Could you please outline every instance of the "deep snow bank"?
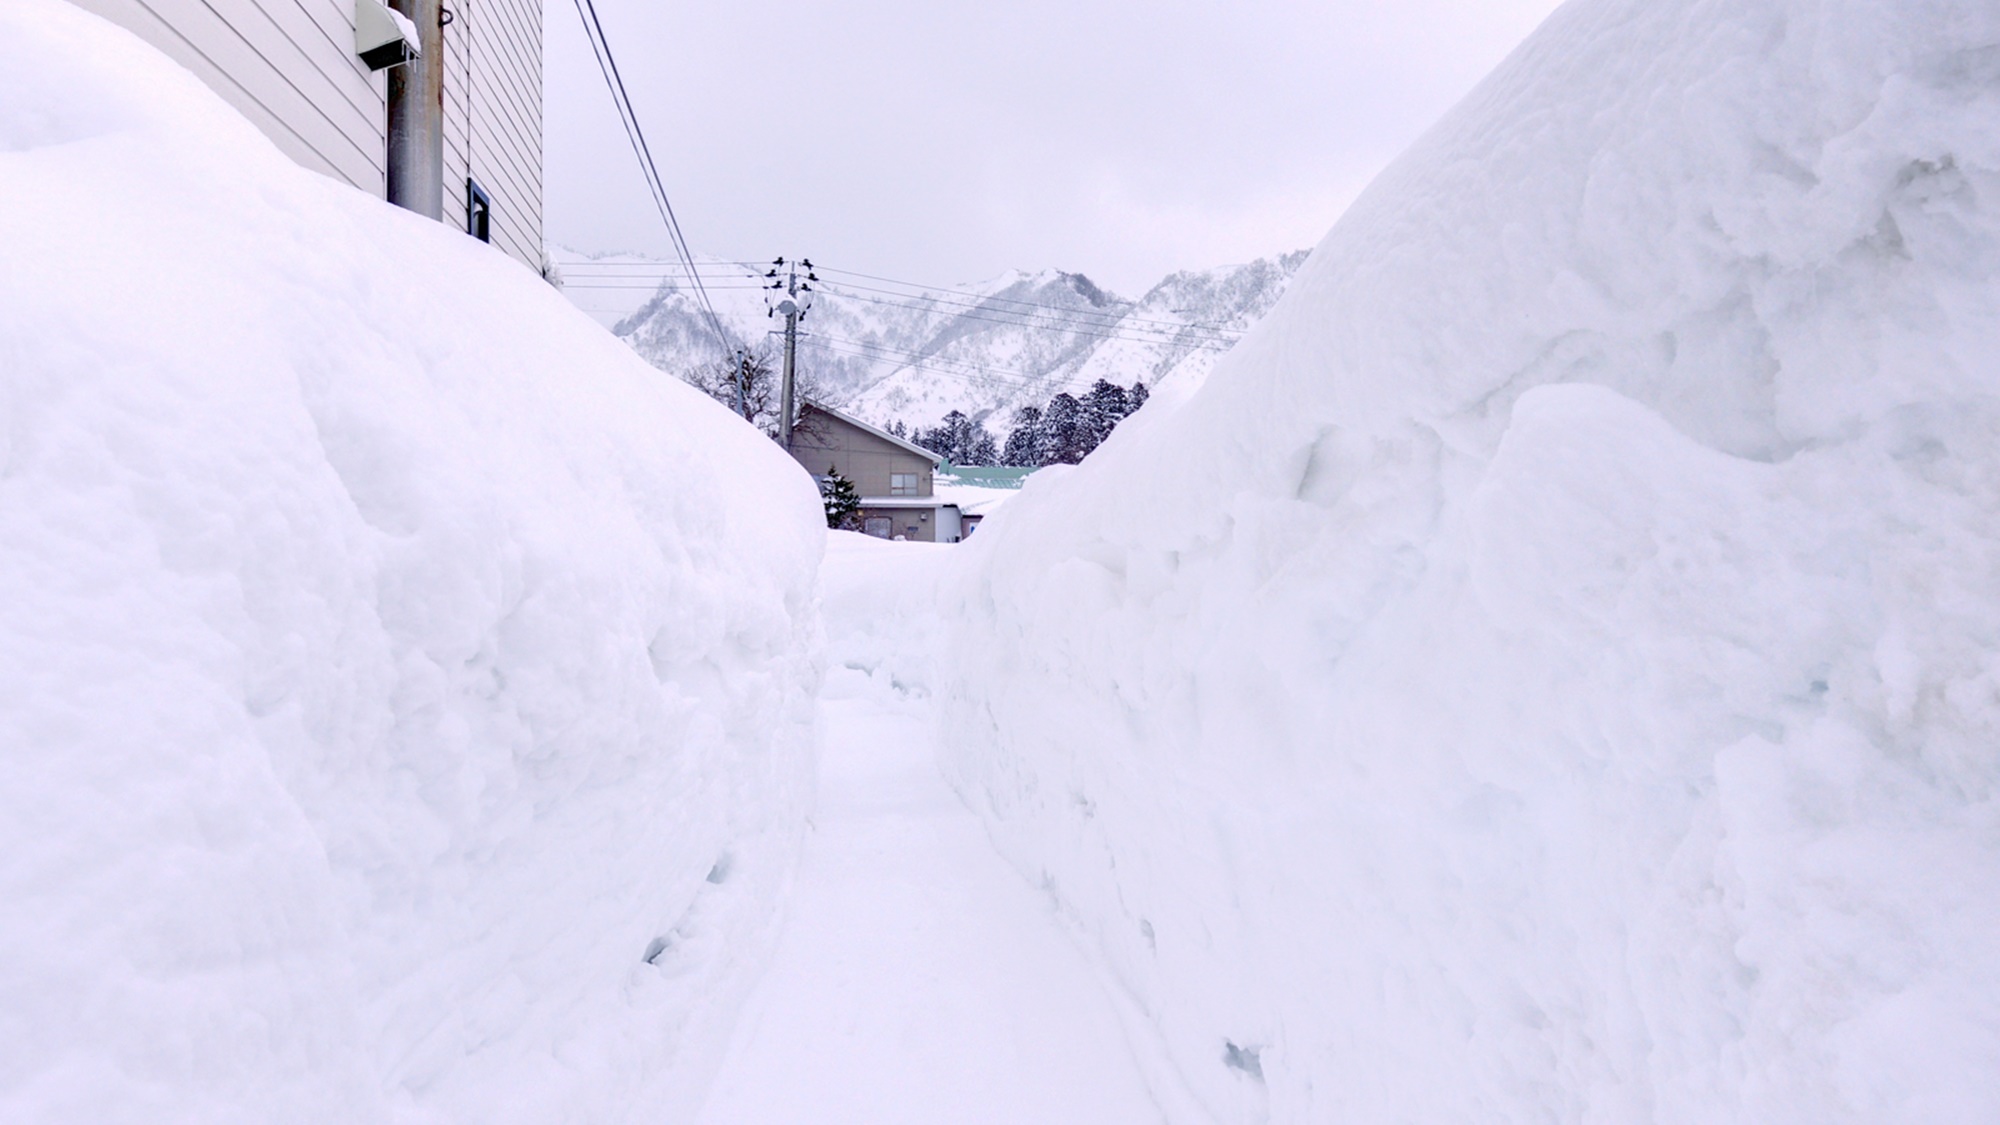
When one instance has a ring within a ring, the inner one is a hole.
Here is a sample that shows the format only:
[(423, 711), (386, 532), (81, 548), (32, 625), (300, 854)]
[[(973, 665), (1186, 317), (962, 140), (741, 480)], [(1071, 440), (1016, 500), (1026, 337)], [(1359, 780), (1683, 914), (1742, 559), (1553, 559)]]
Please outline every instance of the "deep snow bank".
[(713, 1051), (793, 853), (809, 780), (814, 575), (825, 534), (811, 483), (771, 445), (696, 393), (650, 369), (536, 278), (488, 247), (294, 167), (196, 81), (123, 32), (54, 0), (0, 5), (0, 691), (0, 1117), (10, 1122), (606, 1121), (671, 1119), (698, 1095), (699, 1052)]
[(2000, 1117), (2000, 36), (2000, 8), (1982, 0), (1574, 0), (1369, 191), (1320, 246), (1281, 304), (1187, 405), (1129, 427), (1073, 474), (1034, 482), (968, 543), (947, 695), (957, 781), (1025, 872), (1048, 888), (1159, 1027), (1180, 1080), (1226, 1121), (1990, 1121)]

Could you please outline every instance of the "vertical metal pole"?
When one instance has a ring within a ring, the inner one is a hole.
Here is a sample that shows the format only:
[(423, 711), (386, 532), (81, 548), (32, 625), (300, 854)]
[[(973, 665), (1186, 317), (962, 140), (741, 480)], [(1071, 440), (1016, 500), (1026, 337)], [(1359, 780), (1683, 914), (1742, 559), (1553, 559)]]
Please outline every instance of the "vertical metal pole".
[(746, 403), (748, 373), (747, 351), (739, 348), (737, 352), (736, 385), (736, 401), (737, 413), (748, 421), (750, 417)]
[(443, 215), (443, 107), (444, 49), (441, 16), (442, 0), (392, 0), (392, 6), (413, 21), (419, 32), (421, 57), (389, 69), (387, 80), (387, 201), (440, 221)]
[(781, 417), (780, 440), (784, 448), (790, 453), (793, 447), (794, 385), (797, 314), (792, 312), (786, 316), (785, 343), (781, 396)]
[(790, 453), (793, 447), (795, 350), (798, 315), (796, 302), (797, 286), (796, 267), (789, 272), (787, 292), (795, 299), (786, 318), (785, 348), (781, 392), (781, 419), (780, 438), (782, 446)]

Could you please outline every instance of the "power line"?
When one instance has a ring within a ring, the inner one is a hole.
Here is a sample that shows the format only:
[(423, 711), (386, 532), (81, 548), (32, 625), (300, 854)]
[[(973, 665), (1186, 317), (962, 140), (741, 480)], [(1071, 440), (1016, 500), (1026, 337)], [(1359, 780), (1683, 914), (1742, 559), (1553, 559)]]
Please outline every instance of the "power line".
[(878, 362), (886, 361), (899, 364), (901, 368), (924, 367), (953, 368), (972, 374), (988, 373), (1029, 381), (1037, 380), (1042, 377), (1031, 372), (980, 364), (974, 361), (922, 353), (875, 342), (854, 340), (821, 334), (813, 334), (807, 338), (831, 350), (843, 350), (848, 354)]
[(704, 289), (653, 158), (594, 7), (594, 0), (573, 0), (621, 118), (657, 206), (666, 224), (676, 253), (693, 277), (693, 283), (719, 348), (727, 350), (728, 339)]
[[(1065, 331), (1097, 339), (1115, 339), (1141, 343), (1166, 344), (1188, 342), (1200, 347), (1234, 345), (1236, 339), (1189, 328), (1179, 332), (1139, 327), (1126, 332), (1117, 331), (1115, 324), (1078, 320), (1064, 321), (1064, 312), (1054, 309), (1017, 313), (1010, 310), (967, 305), (948, 315), (960, 318), (1011, 326), (1018, 326), (1055, 331)], [(866, 296), (830, 286), (826, 291), (853, 300), (888, 306), (916, 309), (920, 307), (914, 303)], [(1155, 335), (1142, 335), (1137, 333), (1159, 333)]]
[[(967, 303), (953, 305), (958, 310), (945, 315), (1004, 326), (1066, 332), (1094, 339), (1122, 341), (1153, 345), (1178, 345), (1196, 348), (1225, 348), (1234, 344), (1237, 339), (1181, 323), (1170, 329), (1153, 329), (1142, 325), (1121, 331), (1123, 324), (1071, 319), (1072, 311), (1037, 305), (1032, 311), (1019, 313)], [(616, 284), (621, 282), (649, 280), (649, 276), (609, 274), (585, 275), (576, 282), (567, 281), (571, 271), (565, 271), (565, 287), (654, 291), (667, 282), (688, 282), (689, 275), (676, 272), (657, 274), (658, 284)], [(870, 296), (823, 284), (822, 290), (849, 300), (891, 307), (927, 311), (914, 302)], [(704, 288), (719, 290), (760, 288), (755, 286), (703, 282)]]
[(900, 364), (896, 370), (912, 369), (954, 376), (969, 380), (975, 377), (982, 377), (1024, 389), (1035, 389), (1040, 386), (1074, 377), (1075, 371), (1064, 377), (1057, 368), (1041, 374), (919, 353), (880, 344), (821, 335), (808, 337), (827, 350), (843, 355), (880, 362), (886, 359)]
[(667, 270), (654, 269), (638, 272), (597, 267), (574, 267), (564, 266), (564, 274), (576, 274), (580, 276), (592, 276), (606, 279), (645, 280), (651, 278), (687, 278), (699, 276), (705, 279), (730, 280), (755, 280), (755, 275), (736, 270), (705, 270), (694, 273), (678, 268)]
[[(1019, 305), (1034, 308), (1051, 307), (1040, 303), (996, 296), (978, 296), (968, 291), (951, 287), (934, 286), (829, 267), (825, 272), (861, 278), (919, 291), (945, 299), (972, 298), (985, 302)], [(1137, 317), (1094, 310), (1073, 310), (1078, 313), (1117, 319), (1125, 319), (1171, 327), (1182, 326), (1215, 329), (1215, 325)], [(884, 291), (847, 283), (841, 283), (879, 293)]]
[(1014, 306), (1029, 312), (1092, 319), (1102, 327), (1133, 325), (1137, 330), (1154, 331), (1186, 331), (1219, 336), (1225, 334), (1209, 325), (1190, 322), (1162, 320), (1093, 309), (1067, 309), (1043, 303), (991, 296), (982, 297), (971, 293), (957, 295), (936, 291), (904, 292), (845, 282), (838, 282), (843, 287), (909, 300), (920, 297), (937, 303), (996, 312), (1013, 312), (1012, 308), (995, 308), (991, 306)]
[[(684, 272), (688, 264), (678, 261), (640, 261), (626, 262), (583, 259), (568, 263), (578, 268), (635, 269), (653, 272)], [(746, 263), (703, 261), (697, 260), (695, 268), (712, 272), (741, 272), (747, 276), (761, 276), (755, 266)]]
[[(641, 285), (605, 284), (589, 279), (574, 281), (564, 278), (563, 289), (594, 289), (636, 291), (654, 293), (659, 292), (663, 284)], [(718, 291), (738, 290), (743, 291), (760, 291), (765, 287), (754, 285), (711, 285), (705, 288)]]
[[(1067, 375), (1032, 376), (1022, 372), (1009, 371), (1003, 373), (1009, 377), (997, 379), (985, 375), (988, 385), (996, 382), (1001, 386), (1013, 391), (1026, 391), (1041, 395), (1051, 392), (1063, 393), (1063, 388), (1073, 386), (1076, 373), (1072, 372)], [(897, 370), (914, 370), (919, 374), (941, 376), (971, 382), (976, 373), (935, 366), (935, 359), (919, 363), (911, 363)], [(824, 337), (815, 337), (819, 347), (832, 354), (865, 359), (879, 359), (866, 353), (827, 344)], [(1001, 369), (978, 367), (974, 371), (999, 373)]]
[[(1169, 320), (1096, 309), (1077, 309), (960, 290), (934, 289), (911, 282), (889, 281), (893, 284), (919, 291), (915, 294), (849, 282), (839, 282), (843, 295), (854, 300), (870, 300), (851, 289), (898, 299), (894, 301), (876, 299), (870, 303), (917, 308), (917, 295), (939, 304), (997, 315), (1036, 316), (1071, 320), (1098, 329), (1182, 336), (1191, 335), (1231, 344), (1239, 337), (1210, 323)], [(601, 269), (636, 269), (664, 275), (685, 276), (678, 266), (671, 263), (603, 263)], [(875, 276), (827, 267), (827, 272), (878, 280)], [(721, 271), (711, 269), (710, 277)], [(1027, 310), (1017, 314), (1012, 308)]]
[(978, 376), (989, 377), (998, 376), (1002, 382), (1012, 382), (1023, 387), (1042, 381), (1042, 377), (1026, 372), (987, 367), (967, 362), (934, 357), (913, 356), (902, 353), (882, 355), (883, 349), (863, 343), (853, 347), (842, 346), (848, 342), (830, 340), (824, 337), (808, 337), (817, 347), (835, 354), (877, 362), (889, 361), (897, 364), (896, 371), (911, 370), (957, 376), (968, 379)]
[[(1139, 336), (1110, 331), (1092, 330), (1104, 326), (1083, 322), (1073, 322), (1067, 325), (1035, 321), (1024, 317), (1038, 314), (1010, 314), (1003, 310), (982, 310), (975, 307), (953, 313), (955, 317), (1009, 326), (1068, 332), (1089, 338), (1161, 345), (1182, 344), (1195, 348), (1227, 348), (1235, 343), (1234, 339), (1199, 334), (1192, 340), (1180, 340), (1164, 333), (1158, 336)], [(897, 307), (916, 307), (906, 303), (846, 292), (836, 287), (829, 287), (824, 291), (842, 296), (847, 299)], [(981, 310), (1000, 314), (995, 316), (980, 315)], [(1050, 311), (1050, 320), (1060, 315)], [(1020, 316), (1024, 319), (1007, 319), (1011, 316)], [(1138, 329), (1134, 331), (1157, 331), (1149, 329)]]

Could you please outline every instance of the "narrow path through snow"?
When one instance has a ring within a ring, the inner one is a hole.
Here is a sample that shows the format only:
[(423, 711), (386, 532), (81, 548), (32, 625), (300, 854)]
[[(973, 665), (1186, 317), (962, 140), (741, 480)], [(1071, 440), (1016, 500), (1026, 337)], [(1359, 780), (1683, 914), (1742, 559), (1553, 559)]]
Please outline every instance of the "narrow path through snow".
[[(1119, 1125), (1161, 1122), (1101, 982), (1059, 927), (1048, 902), (1002, 860), (938, 771), (926, 701), (889, 686), (888, 677), (837, 666), (829, 672), (822, 714), (824, 737), (819, 799), (774, 962), (747, 1004), (701, 1120), (706, 1125), (979, 1125)], [(894, 565), (828, 583), (828, 597), (861, 596), (876, 604), (895, 604), (870, 582), (909, 581), (912, 574)], [(829, 609), (829, 628), (878, 615)], [(829, 567), (869, 565), (851, 549), (829, 558)]]

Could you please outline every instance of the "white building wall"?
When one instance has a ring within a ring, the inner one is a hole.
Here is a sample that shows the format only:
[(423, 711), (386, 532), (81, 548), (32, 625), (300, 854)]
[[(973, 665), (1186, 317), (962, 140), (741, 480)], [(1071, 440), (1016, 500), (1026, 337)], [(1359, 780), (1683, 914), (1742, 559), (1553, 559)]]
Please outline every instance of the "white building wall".
[(353, 0), (75, 0), (80, 5), (134, 31), (197, 74), (255, 123), (285, 152), (300, 163), (380, 197), (386, 193), (386, 84), (354, 56)]
[(466, 229), (466, 177), (476, 179), (491, 199), (490, 237), (494, 245), (533, 268), (540, 268), (542, 251), (542, 74), (541, 7), (538, 0), (445, 0), (455, 16), (445, 30), (445, 221)]
[[(382, 74), (371, 74), (354, 53), (353, 0), (75, 0), (79, 5), (129, 28), (200, 76), (300, 163), (382, 198), (386, 193), (386, 83)], [(542, 12), (539, 0), (444, 0), (454, 17), (444, 31), (444, 222), (465, 230), (467, 179), (476, 178), (492, 199), (491, 238), (496, 246), (533, 269), (542, 262)]]

